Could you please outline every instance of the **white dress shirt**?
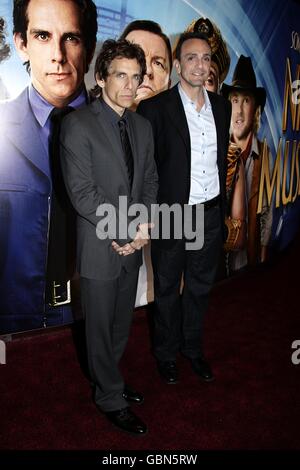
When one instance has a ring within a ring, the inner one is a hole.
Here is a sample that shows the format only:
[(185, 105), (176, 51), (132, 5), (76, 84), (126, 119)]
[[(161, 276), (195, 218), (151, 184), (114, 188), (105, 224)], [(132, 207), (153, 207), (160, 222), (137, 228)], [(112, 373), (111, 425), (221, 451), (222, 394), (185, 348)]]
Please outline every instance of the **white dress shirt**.
[(197, 111), (196, 105), (187, 95), (179, 83), (178, 88), (186, 116), (189, 130), (191, 145), (191, 173), (190, 178), (191, 182), (189, 200), (188, 204), (196, 204), (211, 200), (220, 193), (219, 180), (217, 162), (217, 136), (214, 118), (210, 101), (206, 90), (203, 87), (204, 99), (204, 104), (199, 112)]

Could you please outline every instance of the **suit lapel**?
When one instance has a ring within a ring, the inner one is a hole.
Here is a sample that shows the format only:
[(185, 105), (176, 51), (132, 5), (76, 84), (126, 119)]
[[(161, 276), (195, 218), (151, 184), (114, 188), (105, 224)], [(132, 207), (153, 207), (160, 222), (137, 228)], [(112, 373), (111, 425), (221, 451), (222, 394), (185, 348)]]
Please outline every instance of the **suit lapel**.
[(138, 148), (138, 144), (137, 137), (139, 134), (138, 126), (133, 114), (130, 110), (128, 113), (128, 120), (130, 123), (129, 133), (130, 137), (132, 151), (134, 162), (134, 176), (132, 188), (132, 192), (133, 192), (136, 185), (137, 177), (139, 173), (139, 168), (140, 162)]
[(186, 117), (181, 99), (178, 90), (178, 86), (176, 85), (170, 90), (168, 100), (166, 104), (167, 111), (170, 119), (176, 128), (178, 132), (182, 138), (185, 144), (187, 151), (187, 155), (190, 156), (190, 136)]
[(110, 122), (107, 121), (105, 114), (104, 114), (100, 103), (98, 99), (92, 103), (91, 110), (97, 115), (97, 119), (106, 138), (108, 142), (108, 147), (111, 153), (114, 155), (120, 166), (120, 169), (123, 175), (129, 190), (129, 186), (128, 175), (126, 166), (120, 147), (119, 143), (116, 141), (114, 133), (112, 128)]
[(224, 121), (224, 117), (222, 111), (222, 109), (218, 106), (218, 102), (219, 101), (215, 100), (215, 97), (212, 93), (208, 92), (209, 97), (211, 104), (215, 123), (217, 138), (217, 159), (219, 168), (222, 167), (220, 159), (222, 158), (222, 149), (224, 145), (223, 139), (222, 137), (223, 133)]
[(28, 94), (28, 88), (10, 105), (14, 105), (10, 108), (6, 121), (10, 124), (4, 131), (13, 144), (29, 161), (49, 178), (49, 165), (47, 153), (41, 139), (38, 125), (29, 105)]

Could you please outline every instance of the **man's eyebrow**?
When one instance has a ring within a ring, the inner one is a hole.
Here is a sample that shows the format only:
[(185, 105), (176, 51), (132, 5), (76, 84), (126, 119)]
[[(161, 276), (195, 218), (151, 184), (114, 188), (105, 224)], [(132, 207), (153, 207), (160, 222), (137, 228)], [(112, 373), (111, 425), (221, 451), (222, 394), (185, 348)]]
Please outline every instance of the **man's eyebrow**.
[[(50, 35), (52, 34), (48, 31), (43, 29), (36, 28), (32, 28), (31, 30), (30, 28), (29, 34), (33, 35), (38, 34)], [(79, 37), (77, 38), (82, 38), (82, 34), (80, 30), (76, 30), (72, 31), (68, 31), (63, 33), (63, 37), (72, 36)]]
[(80, 30), (76, 30), (74, 31), (70, 31), (63, 33), (64, 38), (66, 36), (75, 36), (81, 38), (82, 38), (82, 34)]
[(45, 34), (49, 35), (50, 34), (49, 31), (42, 29), (36, 28), (32, 28), (31, 30), (30, 28), (29, 34)]
[(116, 73), (120, 74), (119, 73), (123, 74), (127, 74), (127, 72), (126, 72), (121, 69), (115, 69), (111, 71), (110, 74), (118, 74)]
[[(184, 57), (197, 57), (198, 55), (198, 53), (196, 52), (186, 52), (188, 53), (184, 54)], [(199, 55), (203, 57), (204, 58), (210, 58), (211, 60), (211, 53), (203, 53), (205, 54), (201, 54)]]
[(193, 58), (197, 56), (197, 54), (192, 52), (188, 52), (182, 55), (183, 58), (191, 58), (189, 57)]
[(159, 59), (165, 62), (168, 60), (164, 57), (159, 55), (155, 55), (154, 54), (153, 59)]

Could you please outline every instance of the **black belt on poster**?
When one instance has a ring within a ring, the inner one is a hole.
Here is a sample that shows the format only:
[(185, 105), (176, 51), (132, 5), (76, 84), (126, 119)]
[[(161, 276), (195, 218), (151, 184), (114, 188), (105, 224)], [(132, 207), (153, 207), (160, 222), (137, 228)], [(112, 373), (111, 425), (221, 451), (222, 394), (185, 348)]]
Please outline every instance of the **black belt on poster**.
[(48, 305), (51, 307), (59, 307), (63, 305), (70, 304), (71, 300), (71, 285), (70, 281), (51, 281), (47, 280), (46, 287), (46, 296), (45, 301), (47, 306)]

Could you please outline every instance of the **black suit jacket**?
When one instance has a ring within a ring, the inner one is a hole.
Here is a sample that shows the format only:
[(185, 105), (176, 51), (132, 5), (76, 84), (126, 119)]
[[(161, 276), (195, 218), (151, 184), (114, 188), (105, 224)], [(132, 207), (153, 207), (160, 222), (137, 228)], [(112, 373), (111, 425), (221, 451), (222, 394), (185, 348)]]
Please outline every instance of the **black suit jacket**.
[[(177, 84), (171, 89), (141, 102), (138, 107), (137, 111), (151, 122), (153, 131), (155, 146), (155, 157), (159, 178), (158, 204), (165, 203), (170, 205), (174, 203), (187, 204), (189, 199), (190, 190), (191, 156), (190, 138), (187, 120)], [(217, 139), (217, 162), (219, 174), (221, 205), (222, 227), (224, 227), (226, 196), (226, 172), (227, 152), (229, 140), (229, 132), (231, 113), (231, 103), (215, 93), (208, 92), (216, 127)]]
[[(143, 203), (150, 211), (150, 205), (156, 202), (157, 186), (157, 175), (155, 162), (153, 156), (153, 142), (151, 126), (145, 119), (128, 110), (128, 117), (132, 149), (134, 161), (134, 178), (131, 192), (128, 176), (120, 142), (116, 141), (115, 134), (111, 125), (107, 120), (101, 104), (98, 99), (86, 107), (72, 113), (64, 119), (61, 132), (61, 150), (62, 166), (67, 190), (73, 205), (78, 214), (77, 221), (78, 234), (77, 243), (77, 259), (78, 271), (82, 277), (99, 280), (109, 280), (118, 277), (123, 266), (129, 271), (139, 266), (142, 262), (141, 251), (137, 251), (133, 254), (125, 257), (120, 257), (111, 247), (112, 240), (118, 237), (98, 239), (96, 232), (96, 227), (102, 218), (96, 215), (97, 208), (104, 204), (109, 204), (115, 208), (117, 227), (121, 216), (128, 224), (131, 219), (127, 217), (127, 213), (119, 209), (119, 196), (127, 196), (128, 206), (137, 203)], [(123, 245), (129, 239), (118, 240)]]

